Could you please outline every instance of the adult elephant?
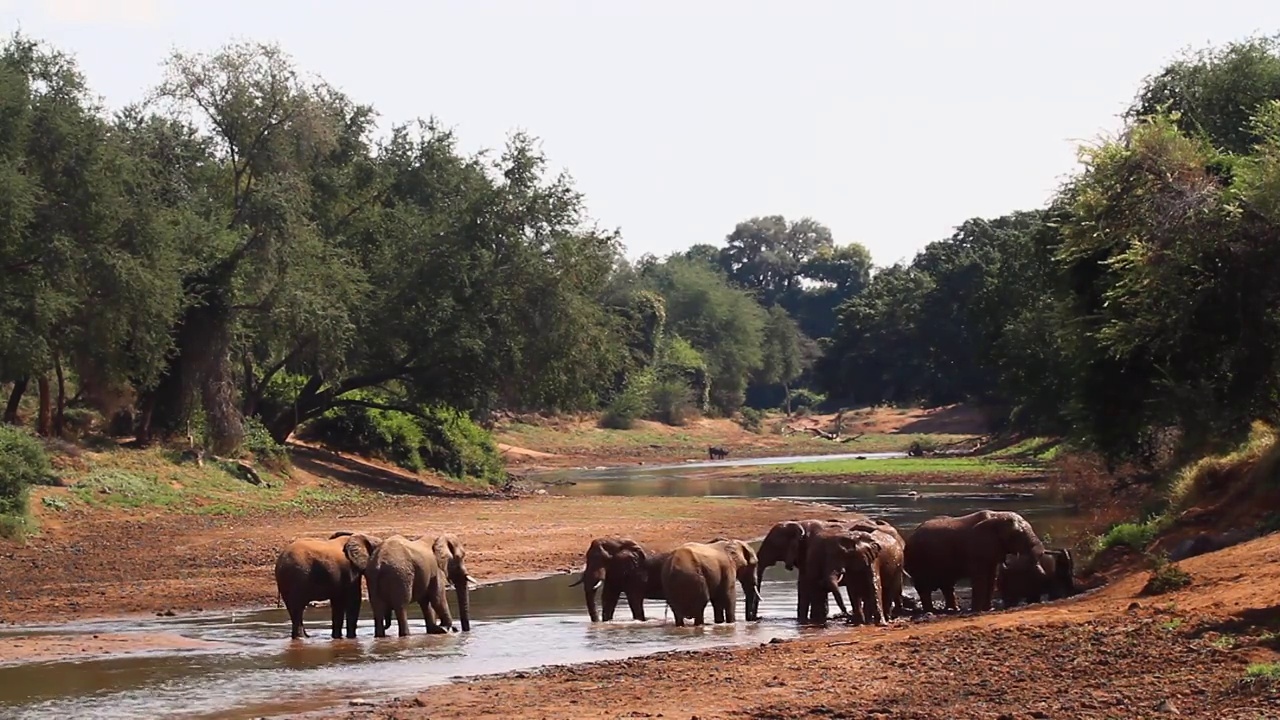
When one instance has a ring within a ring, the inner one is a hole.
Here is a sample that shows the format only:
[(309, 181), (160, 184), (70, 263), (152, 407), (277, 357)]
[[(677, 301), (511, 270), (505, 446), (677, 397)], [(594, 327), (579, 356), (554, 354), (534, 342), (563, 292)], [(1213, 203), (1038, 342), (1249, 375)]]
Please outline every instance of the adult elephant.
[(1031, 560), (1032, 574), (1043, 574), (1038, 562), (1046, 550), (1027, 520), (1015, 512), (983, 510), (959, 517), (941, 516), (923, 522), (907, 539), (904, 556), (904, 569), (911, 577), (925, 612), (933, 612), (931, 593), (936, 590), (942, 590), (948, 610), (958, 611), (954, 590), (957, 581), (968, 577), (973, 587), (972, 610), (979, 611), (991, 610), (997, 568), (1007, 555), (1027, 556)]
[(429, 544), (422, 537), (412, 541), (397, 534), (385, 539), (368, 557), (366, 571), (370, 601), (374, 616), (376, 637), (386, 637), (392, 612), (396, 616), (399, 637), (409, 636), (407, 605), (417, 603), (422, 611), (427, 632), (434, 634), (447, 633), (453, 626), (446, 593), (447, 584), (452, 584), (457, 595), (462, 631), (469, 631), (469, 584), (472, 580), (465, 567), (465, 549), (459, 540), (451, 535), (441, 535)]
[(644, 599), (664, 600), (661, 572), (662, 564), (670, 553), (647, 553), (641, 544), (629, 538), (609, 536), (594, 539), (589, 546), (585, 560), (585, 568), (580, 578), (569, 587), (583, 585), (586, 603), (592, 622), (601, 622), (601, 613), (597, 606), (596, 592), (602, 585), (603, 621), (612, 621), (620, 595), (625, 594), (634, 619), (638, 621), (645, 621)]
[(864, 516), (857, 515), (843, 519), (786, 521), (777, 523), (770, 528), (758, 550), (757, 585), (762, 583), (764, 571), (781, 561), (787, 570), (802, 568), (806, 557), (808, 539), (827, 528), (846, 528), (858, 524), (873, 522)]
[(1029, 556), (1019, 556), (1001, 563), (997, 573), (996, 588), (1005, 608), (1013, 607), (1023, 602), (1038, 603), (1046, 594), (1052, 601), (1076, 594), (1073, 560), (1068, 549), (1064, 548), (1046, 549), (1039, 561), (1040, 573), (1034, 572)]
[(369, 555), (382, 541), (376, 536), (339, 530), (326, 539), (300, 538), (293, 541), (278, 554), (274, 571), (278, 592), (289, 613), (292, 627), (291, 637), (295, 639), (308, 637), (303, 622), (303, 612), (311, 601), (329, 600), (332, 620), (332, 638), (341, 639), (344, 619), (347, 638), (354, 638), (362, 602), (361, 580)]
[[(807, 595), (809, 601), (799, 600), (798, 608), (818, 606), (819, 612), (815, 620), (825, 619), (826, 594), (833, 593), (841, 609), (854, 623), (873, 622), (882, 625), (901, 612), (903, 583), (903, 543), (897, 531), (890, 526), (885, 529), (826, 530), (812, 539), (802, 582), (798, 585), (798, 594)], [(851, 607), (846, 611), (839, 591), (841, 585), (847, 588)]]
[(691, 618), (695, 625), (703, 625), (706, 605), (711, 603), (716, 623), (736, 623), (736, 583), (741, 583), (745, 595), (746, 615), (748, 620), (758, 619), (759, 592), (756, 583), (757, 554), (750, 546), (739, 540), (719, 539), (710, 543), (686, 543), (672, 551), (662, 565), (662, 581), (667, 601), (677, 626), (684, 626), (686, 618)]

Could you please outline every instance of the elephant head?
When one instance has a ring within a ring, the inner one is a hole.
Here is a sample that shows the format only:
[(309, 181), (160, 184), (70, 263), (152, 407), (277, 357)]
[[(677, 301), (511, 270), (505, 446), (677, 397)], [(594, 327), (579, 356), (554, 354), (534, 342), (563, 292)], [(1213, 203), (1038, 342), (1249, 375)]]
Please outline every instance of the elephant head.
[(343, 553), (354, 568), (358, 576), (365, 573), (370, 557), (376, 548), (382, 543), (382, 539), (374, 536), (346, 531), (339, 531), (330, 536), (330, 540), (345, 536), (349, 537), (343, 548)]
[(600, 615), (596, 600), (596, 591), (603, 582), (610, 578), (615, 582), (622, 583), (630, 579), (642, 588), (647, 581), (646, 558), (645, 551), (641, 545), (630, 538), (611, 537), (593, 539), (586, 554), (586, 565), (581, 577), (569, 587), (583, 585), (586, 603), (592, 622), (600, 622)]
[(756, 581), (757, 587), (762, 583), (764, 571), (778, 562), (783, 562), (788, 571), (795, 568), (806, 532), (805, 528), (800, 522), (788, 521), (775, 524), (770, 530), (761, 544), (758, 554), (757, 574)]
[(435, 539), (432, 548), (439, 566), (453, 586), (457, 595), (461, 628), (463, 632), (468, 632), (470, 628), (469, 607), (469, 596), (470, 584), (475, 582), (469, 575), (464, 563), (466, 549), (454, 535), (444, 534)]
[(1045, 548), (1028, 521), (1019, 514), (1012, 512), (991, 512), (989, 517), (974, 526), (979, 551), (995, 563), (1010, 555), (1026, 556), (1031, 562), (1032, 571), (1043, 577), (1044, 571), (1039, 562), (1045, 552)]
[(1074, 579), (1074, 570), (1073, 559), (1068, 549), (1063, 548), (1046, 551), (1045, 555), (1054, 558), (1052, 577), (1050, 579), (1051, 597), (1069, 597), (1076, 594), (1077, 590)]
[(759, 562), (758, 554), (746, 543), (739, 540), (725, 540), (717, 542), (723, 546), (735, 568), (735, 574), (745, 593), (744, 601), (747, 621), (754, 621), (759, 619), (759, 606), (761, 597), (758, 584)]

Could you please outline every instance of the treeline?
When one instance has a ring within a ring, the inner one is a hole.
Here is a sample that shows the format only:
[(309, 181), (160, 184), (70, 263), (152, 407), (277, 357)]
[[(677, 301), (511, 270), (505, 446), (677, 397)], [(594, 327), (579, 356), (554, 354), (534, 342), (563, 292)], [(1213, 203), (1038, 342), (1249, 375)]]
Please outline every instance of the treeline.
[(927, 245), (910, 263), (875, 269), (862, 245), (839, 243), (815, 220), (764, 216), (741, 222), (720, 245), (700, 244), (665, 258), (624, 259), (620, 235), (589, 222), (581, 195), (566, 176), (551, 176), (534, 138), (515, 133), (501, 153), (462, 154), (451, 132), (433, 121), (396, 125), (379, 135), (376, 110), (301, 72), (275, 46), (241, 43), (207, 54), (174, 53), (145, 102), (110, 113), (97, 105), (71, 57), (18, 34), (0, 48), (0, 380), (7, 392), (5, 420), (17, 422), (25, 397), (37, 398), (34, 425), (42, 435), (63, 435), (71, 410), (90, 407), (111, 423), (111, 432), (147, 441), (198, 432), (213, 452), (230, 452), (262, 434), (279, 443), (304, 425), (329, 442), (357, 447), (383, 444), (400, 461), (488, 474), (497, 462), (453, 445), (482, 443), (475, 427), (500, 410), (604, 410), (604, 423), (623, 428), (641, 416), (678, 424), (693, 413), (732, 414), (744, 407), (787, 407), (829, 400), (831, 404), (977, 401), (1000, 409), (1012, 428), (1066, 434), (1114, 459), (1193, 453), (1238, 440), (1254, 418), (1277, 419), (1280, 335), (1280, 45), (1271, 37), (1186, 56), (1145, 81), (1118, 137), (1083, 149), (1084, 166), (1044, 208), (962, 223), (951, 238)]
[(32, 423), (41, 435), (61, 436), (78, 408), (102, 414), (114, 435), (136, 435), (140, 442), (196, 435), (214, 453), (230, 453), (263, 433), (280, 443), (305, 424), (329, 442), (357, 447), (375, 445), (409, 466), (490, 467), (441, 450), (499, 410), (608, 410), (609, 422), (624, 424), (644, 415), (679, 422), (691, 412), (734, 413), (752, 392), (781, 405), (817, 356), (813, 338), (831, 334), (839, 304), (860, 291), (869, 278), (870, 257), (862, 246), (836, 246), (828, 230), (813, 221), (763, 217), (738, 225), (723, 249), (700, 245), (671, 258), (626, 262), (618, 234), (588, 222), (582, 197), (566, 176), (551, 177), (534, 138), (515, 133), (501, 153), (462, 154), (451, 132), (432, 121), (397, 125), (378, 135), (376, 110), (303, 73), (275, 46), (238, 42), (210, 54), (174, 53), (162, 81), (139, 104), (110, 113), (96, 103), (71, 56), (18, 34), (0, 48), (0, 380), (6, 392), (5, 420), (17, 423), (35, 397)]
[(817, 371), (819, 382), (831, 393), (864, 402), (921, 400), (935, 404), (975, 398), (1004, 408), (1012, 426), (1067, 434), (1111, 459), (1182, 459), (1240, 441), (1254, 419), (1276, 421), (1280, 392), (1280, 54), (1275, 38), (1257, 38), (1184, 57), (1144, 81), (1118, 137), (1082, 149), (1083, 169), (1065, 183), (1045, 209), (964, 222), (950, 239), (930, 244), (909, 263), (878, 270), (864, 293), (847, 303)]

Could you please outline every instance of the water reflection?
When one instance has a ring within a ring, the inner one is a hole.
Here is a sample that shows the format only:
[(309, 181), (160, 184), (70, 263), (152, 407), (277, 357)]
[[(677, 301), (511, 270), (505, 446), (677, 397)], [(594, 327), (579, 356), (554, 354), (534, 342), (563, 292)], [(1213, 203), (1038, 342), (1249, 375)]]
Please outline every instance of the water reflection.
[[(114, 718), (159, 717), (244, 718), (319, 708), (354, 697), (385, 697), (463, 676), (514, 670), (542, 665), (618, 658), (659, 651), (764, 642), (805, 632), (794, 623), (794, 576), (778, 565), (766, 574), (759, 622), (675, 628), (661, 602), (646, 601), (647, 622), (632, 622), (624, 603), (614, 623), (590, 624), (579, 588), (570, 587), (571, 575), (485, 586), (472, 592), (472, 633), (442, 636), (425, 634), (420, 616), (411, 610), (411, 637), (374, 640), (367, 609), (356, 639), (330, 640), (327, 610), (313, 609), (306, 619), (311, 639), (289, 641), (287, 615), (283, 609), (244, 613), (74, 624), (2, 630), (0, 636), (46, 631), (62, 633), (172, 633), (220, 644), (182, 651), (160, 650), (129, 657), (0, 667), (0, 716), (7, 718)], [(680, 476), (676, 471), (650, 468), (630, 476), (584, 475), (578, 484), (555, 489), (566, 494), (769, 497), (817, 501), (888, 518), (906, 533), (920, 521), (938, 514), (961, 514), (985, 507), (1017, 510), (1030, 518), (1042, 534), (1057, 534), (1072, 521), (1050, 499), (1033, 492), (985, 492), (971, 486), (834, 485), (749, 482)], [(746, 612), (739, 597), (739, 618)]]

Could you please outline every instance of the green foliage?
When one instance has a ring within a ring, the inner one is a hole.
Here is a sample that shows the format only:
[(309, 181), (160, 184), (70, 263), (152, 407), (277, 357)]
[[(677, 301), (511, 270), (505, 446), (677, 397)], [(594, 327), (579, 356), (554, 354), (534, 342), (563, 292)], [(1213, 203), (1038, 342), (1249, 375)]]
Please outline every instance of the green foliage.
[(653, 416), (656, 420), (672, 426), (680, 426), (686, 424), (695, 411), (692, 392), (684, 380), (679, 378), (668, 378), (655, 381), (650, 390), (650, 400)]
[(30, 485), (43, 483), (52, 471), (47, 453), (39, 441), (23, 429), (8, 425), (0, 425), (0, 515), (26, 516), (27, 510), (27, 496)]
[(1109, 529), (1098, 541), (1097, 545), (1099, 552), (1114, 547), (1127, 546), (1142, 553), (1155, 539), (1161, 531), (1167, 527), (1170, 521), (1168, 516), (1160, 515), (1139, 523), (1120, 523)]
[(379, 404), (381, 397), (363, 392), (360, 397), (330, 410), (305, 428), (306, 434), (334, 448), (390, 461), (413, 471), (421, 471), (430, 468), (459, 479), (473, 479), (485, 482), (495, 482), (502, 477), (502, 466), (490, 434), (457, 410), (443, 407), (423, 408), (413, 414), (401, 410), (368, 406)]
[(791, 391), (788, 396), (788, 405), (795, 411), (806, 409), (813, 409), (823, 404), (826, 400), (826, 396), (822, 394), (807, 388), (798, 388)]
[(1280, 663), (1251, 663), (1246, 667), (1243, 681), (1245, 685), (1271, 688), (1280, 682)]
[(183, 495), (172, 483), (164, 481), (155, 473), (134, 471), (116, 468), (94, 470), (74, 484), (73, 492), (83, 500), (91, 504), (104, 503), (130, 508), (150, 506), (171, 506), (181, 502)]
[(650, 370), (633, 374), (621, 392), (616, 395), (603, 414), (600, 421), (602, 427), (622, 430), (631, 429), (637, 420), (647, 416), (652, 410), (652, 392), (655, 382), (654, 375)]
[(1165, 555), (1157, 555), (1153, 560), (1153, 568), (1148, 579), (1141, 592), (1144, 595), (1158, 595), (1179, 590), (1189, 586), (1192, 582), (1191, 576), (1184, 570), (1175, 564), (1170, 563)]
[(288, 450), (286, 446), (276, 441), (258, 418), (254, 417), (247, 417), (244, 424), (245, 433), (244, 448), (252, 454), (255, 460), (270, 469), (277, 471), (287, 470), (290, 464)]
[(762, 432), (765, 415), (764, 411), (758, 409), (747, 407), (742, 407), (735, 419), (738, 424), (749, 431), (758, 433)]

